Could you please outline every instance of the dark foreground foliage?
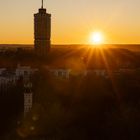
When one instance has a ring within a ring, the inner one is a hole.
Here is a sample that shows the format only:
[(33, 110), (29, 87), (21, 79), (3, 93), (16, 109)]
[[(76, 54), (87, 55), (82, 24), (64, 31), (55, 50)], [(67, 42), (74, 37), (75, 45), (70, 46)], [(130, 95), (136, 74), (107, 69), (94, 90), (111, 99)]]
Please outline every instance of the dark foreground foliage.
[[(110, 79), (106, 79), (102, 77), (92, 75), (82, 78), (84, 77), (72, 76), (69, 80), (54, 78), (49, 75), (45, 70), (43, 70), (32, 78), (32, 81), (34, 84), (33, 90), (34, 94), (34, 105), (32, 111), (24, 118), (20, 117), (20, 124), (15, 125), (13, 121), (9, 122), (10, 129), (4, 138), (4, 139), (11, 140), (11, 139), (18, 140), (22, 139), (37, 140), (43, 139), (48, 140), (89, 140), (93, 139), (96, 140), (104, 139), (111, 140), (119, 140), (130, 139), (134, 140), (140, 138), (139, 134), (140, 126), (140, 86), (140, 79), (133, 74), (133, 78), (128, 77), (123, 75), (118, 78), (114, 78), (114, 82)], [(135, 80), (135, 85), (131, 82)]]

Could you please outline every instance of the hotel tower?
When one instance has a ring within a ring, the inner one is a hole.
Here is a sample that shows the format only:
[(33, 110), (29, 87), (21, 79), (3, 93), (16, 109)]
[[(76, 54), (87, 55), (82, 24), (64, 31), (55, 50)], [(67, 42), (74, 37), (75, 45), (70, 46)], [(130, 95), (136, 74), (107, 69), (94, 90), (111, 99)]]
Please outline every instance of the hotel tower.
[(40, 8), (38, 13), (34, 14), (34, 44), (35, 50), (37, 53), (38, 54), (42, 56), (46, 56), (46, 54), (50, 51), (51, 45), (51, 14), (48, 14), (46, 10), (43, 6), (43, 0), (42, 0), (42, 4), (41, 8)]

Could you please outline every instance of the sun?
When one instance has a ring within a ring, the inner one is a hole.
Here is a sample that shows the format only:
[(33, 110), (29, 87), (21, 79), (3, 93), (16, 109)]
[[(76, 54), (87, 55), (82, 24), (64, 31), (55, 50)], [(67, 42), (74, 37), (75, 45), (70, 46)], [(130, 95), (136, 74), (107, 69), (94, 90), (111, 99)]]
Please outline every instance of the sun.
[(90, 36), (90, 43), (96, 45), (98, 45), (103, 44), (104, 40), (104, 37), (102, 32), (93, 32)]

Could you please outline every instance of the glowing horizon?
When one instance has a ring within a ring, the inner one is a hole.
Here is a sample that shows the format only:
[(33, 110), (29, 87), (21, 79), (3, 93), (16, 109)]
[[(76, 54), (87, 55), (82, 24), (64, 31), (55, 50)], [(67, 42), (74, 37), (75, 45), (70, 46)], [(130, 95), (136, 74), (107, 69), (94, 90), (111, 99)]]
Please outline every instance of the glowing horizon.
[[(51, 1), (52, 0), (47, 0), (47, 4), (45, 0), (44, 1), (44, 7), (47, 7), (47, 11), (52, 14), (52, 44), (89, 44), (89, 34), (96, 29), (102, 31), (105, 35), (106, 39), (105, 44), (140, 44), (140, 22), (139, 15), (140, 11), (139, 6), (140, 2), (136, 0), (127, 0), (127, 2), (120, 0), (114, 2), (110, 0), (94, 0), (96, 1), (88, 0), (81, 0), (77, 1), (71, 0), (62, 0), (58, 2), (57, 0)], [(0, 3), (0, 7), (1, 11), (0, 15), (1, 19), (0, 26), (0, 44), (33, 44), (34, 42), (33, 36), (34, 32), (33, 23), (33, 14), (38, 12), (38, 10), (41, 6), (41, 0), (32, 0), (28, 1), (22, 1), (16, 0), (12, 1), (6, 0), (2, 0)]]

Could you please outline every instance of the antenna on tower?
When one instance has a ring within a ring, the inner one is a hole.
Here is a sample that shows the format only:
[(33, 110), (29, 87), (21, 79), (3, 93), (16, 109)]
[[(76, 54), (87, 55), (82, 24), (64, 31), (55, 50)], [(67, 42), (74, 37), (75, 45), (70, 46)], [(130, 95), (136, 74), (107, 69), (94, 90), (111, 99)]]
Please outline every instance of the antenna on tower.
[(43, 0), (42, 0), (42, 4), (41, 8), (43, 9)]

